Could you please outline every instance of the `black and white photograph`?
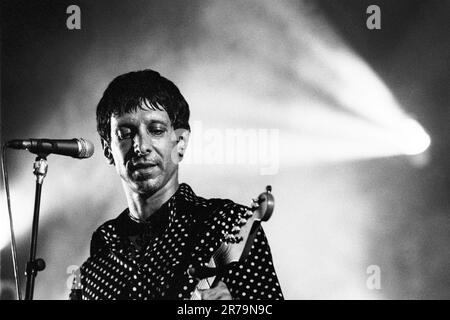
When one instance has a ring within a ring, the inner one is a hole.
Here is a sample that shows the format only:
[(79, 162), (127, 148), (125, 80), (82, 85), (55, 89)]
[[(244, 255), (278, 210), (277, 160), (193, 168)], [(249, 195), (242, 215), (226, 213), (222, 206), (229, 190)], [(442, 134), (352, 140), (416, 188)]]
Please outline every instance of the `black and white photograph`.
[[(248, 307), (243, 301), (261, 301), (261, 309), (226, 309), (230, 312), (270, 313), (271, 301), (283, 300), (450, 300), (450, 0), (231, 0), (159, 0), (5, 0), (1, 2), (1, 103), (0, 300), (235, 300)], [(177, 314), (213, 317), (214, 309), (192, 310), (187, 303)]]

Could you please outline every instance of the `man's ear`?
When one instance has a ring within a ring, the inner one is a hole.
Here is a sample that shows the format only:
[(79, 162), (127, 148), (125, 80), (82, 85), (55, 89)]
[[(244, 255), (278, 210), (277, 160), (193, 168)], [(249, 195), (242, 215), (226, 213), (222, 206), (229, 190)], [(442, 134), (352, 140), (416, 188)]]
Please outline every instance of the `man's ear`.
[(190, 131), (186, 129), (178, 129), (176, 130), (177, 140), (177, 146), (176, 146), (178, 157), (180, 158), (180, 162), (183, 157), (186, 151), (188, 144), (190, 135)]
[(101, 138), (101, 142), (103, 150), (104, 156), (106, 157), (107, 161), (108, 164), (113, 165), (114, 165), (114, 161), (109, 143), (105, 139)]

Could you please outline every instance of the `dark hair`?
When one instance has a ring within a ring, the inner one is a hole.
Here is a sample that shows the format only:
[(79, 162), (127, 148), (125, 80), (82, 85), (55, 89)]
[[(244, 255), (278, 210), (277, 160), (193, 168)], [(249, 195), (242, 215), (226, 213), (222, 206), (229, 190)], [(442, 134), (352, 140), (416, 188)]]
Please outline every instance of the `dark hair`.
[(170, 118), (172, 125), (174, 129), (185, 129), (190, 130), (189, 121), (189, 117), (190, 113), (188, 104), (174, 83), (163, 77), (158, 72), (148, 69), (146, 70), (131, 72), (118, 76), (109, 84), (97, 106), (96, 119), (97, 117), (97, 130), (100, 136), (108, 142), (110, 142), (111, 136), (110, 120), (112, 115), (119, 116), (134, 111), (143, 104), (147, 107), (154, 110), (165, 110)]

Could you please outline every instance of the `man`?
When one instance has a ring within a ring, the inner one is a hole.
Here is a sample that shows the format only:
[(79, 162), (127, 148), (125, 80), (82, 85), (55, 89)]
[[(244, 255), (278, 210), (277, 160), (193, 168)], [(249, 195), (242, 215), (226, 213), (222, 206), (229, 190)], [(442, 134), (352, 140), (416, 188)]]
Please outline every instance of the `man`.
[[(94, 299), (190, 299), (199, 281), (187, 272), (188, 268), (205, 265), (224, 239), (224, 234), (231, 233), (233, 228), (248, 209), (229, 200), (217, 199), (206, 199), (196, 196), (188, 184), (178, 184), (178, 166), (187, 148), (190, 130), (188, 105), (176, 86), (153, 70), (145, 70), (121, 75), (112, 81), (106, 90), (97, 107), (97, 126), (106, 159), (116, 170), (121, 179), (128, 206), (117, 218), (106, 222), (97, 229), (92, 236), (90, 257), (81, 267), (81, 288), (72, 291), (71, 298)], [(199, 290), (200, 299), (282, 299), (283, 297), (273, 265), (271, 253), (264, 232), (260, 229), (247, 259), (228, 268), (212, 288)]]

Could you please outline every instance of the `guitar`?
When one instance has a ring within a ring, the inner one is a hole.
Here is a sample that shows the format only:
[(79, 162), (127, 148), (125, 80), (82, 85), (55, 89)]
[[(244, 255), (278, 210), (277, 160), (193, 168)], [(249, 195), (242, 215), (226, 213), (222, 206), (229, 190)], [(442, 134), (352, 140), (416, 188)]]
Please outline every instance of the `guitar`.
[(203, 267), (189, 268), (187, 272), (189, 276), (201, 279), (197, 285), (191, 297), (191, 300), (201, 300), (200, 290), (209, 289), (215, 285), (219, 279), (220, 274), (224, 272), (235, 263), (245, 260), (249, 253), (258, 230), (262, 221), (268, 221), (272, 215), (274, 207), (274, 198), (271, 192), (271, 186), (267, 186), (266, 191), (260, 194), (257, 199), (252, 199), (251, 207), (241, 216), (237, 224), (233, 226), (231, 234), (225, 234), (224, 239), (219, 248), (215, 251), (207, 265)]

